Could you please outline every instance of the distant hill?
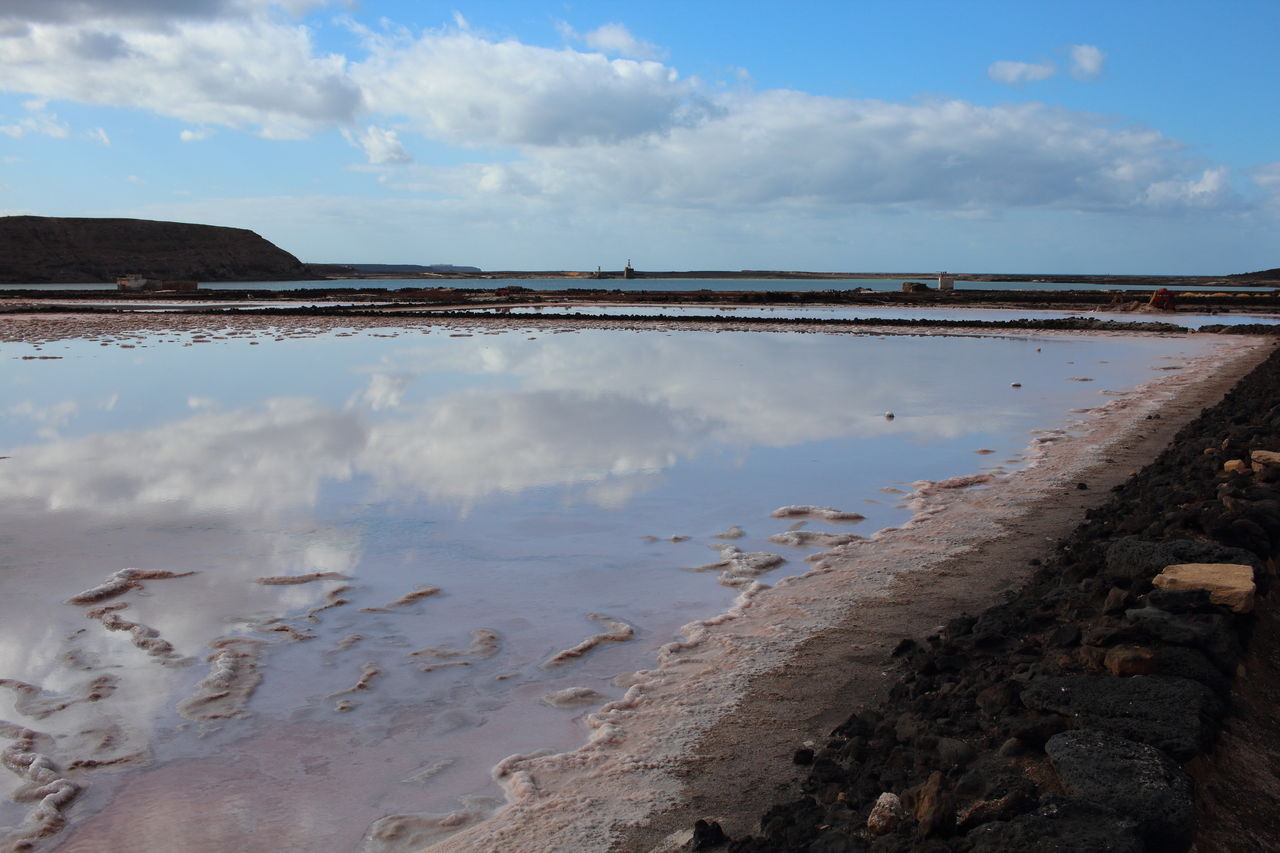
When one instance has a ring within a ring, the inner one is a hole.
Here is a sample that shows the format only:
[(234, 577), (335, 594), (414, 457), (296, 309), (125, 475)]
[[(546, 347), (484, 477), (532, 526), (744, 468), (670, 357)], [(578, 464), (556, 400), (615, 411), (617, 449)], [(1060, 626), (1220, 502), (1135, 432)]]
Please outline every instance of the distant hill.
[(1252, 272), (1231, 275), (1227, 277), (1233, 279), (1276, 281), (1280, 281), (1280, 268)]
[(0, 283), (84, 283), (111, 282), (124, 275), (137, 274), (150, 278), (207, 281), (263, 281), (302, 280), (311, 277), (301, 261), (250, 230), (208, 225), (132, 219), (0, 216)]
[(448, 264), (417, 265), (413, 264), (388, 264), (354, 263), (345, 265), (360, 273), (370, 274), (410, 273), (414, 274), (429, 273), (480, 273), (482, 269), (472, 266), (460, 266)]

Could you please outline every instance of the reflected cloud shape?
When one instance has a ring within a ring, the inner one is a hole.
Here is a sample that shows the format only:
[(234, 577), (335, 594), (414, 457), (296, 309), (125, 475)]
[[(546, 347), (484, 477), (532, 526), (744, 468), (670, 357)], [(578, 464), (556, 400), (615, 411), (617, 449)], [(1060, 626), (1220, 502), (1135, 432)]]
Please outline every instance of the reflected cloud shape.
[(368, 387), (351, 402), (365, 404), (375, 412), (398, 407), (402, 402), (405, 392), (415, 377), (408, 374), (373, 373), (370, 377)]
[(155, 428), (99, 434), (16, 449), (0, 491), (0, 500), (55, 511), (87, 508), (106, 515), (133, 515), (139, 505), (156, 506), (164, 517), (220, 510), (258, 516), (312, 505), (323, 481), (349, 479), (351, 460), (367, 439), (367, 427), (355, 416), (309, 400), (279, 399), (267, 401), (261, 410), (200, 414)]
[(56, 437), (58, 429), (67, 425), (80, 414), (81, 408), (77, 401), (67, 400), (47, 405), (41, 405), (29, 400), (10, 406), (5, 413), (12, 419), (28, 420), (40, 426), (38, 433), (41, 437), (48, 438)]
[(381, 422), (370, 429), (368, 444), (355, 461), (355, 467), (372, 478), (379, 492), (468, 504), (493, 493), (517, 493), (536, 487), (593, 483), (667, 469), (713, 442), (710, 425), (664, 405), (614, 394), (545, 390), (519, 393), (465, 393), (420, 406), (406, 418)]
[[(641, 335), (613, 336), (580, 332), (573, 336), (544, 341), (532, 353), (522, 341), (500, 338), (488, 342), (481, 353), (414, 348), (398, 352), (389, 360), (399, 372), (420, 372), (422, 364), (463, 373), (507, 375), (518, 379), (523, 389), (602, 399), (610, 395), (675, 414), (684, 424), (698, 424), (699, 444), (709, 440), (737, 446), (756, 445), (782, 447), (808, 441), (909, 433), (921, 439), (954, 437), (979, 428), (998, 429), (1012, 412), (976, 402), (973, 377), (1006, 368), (1009, 355), (998, 351), (1000, 341), (955, 338), (893, 339), (877, 342), (891, 357), (864, 359), (851, 370), (851, 356), (870, 353), (872, 347), (851, 347), (848, 336), (729, 333), (681, 336)], [(891, 426), (884, 422), (883, 411), (898, 409), (904, 414)]]
[[(324, 484), (366, 476), (374, 494), (472, 505), (488, 495), (591, 483), (590, 500), (617, 507), (641, 485), (620, 486), (622, 478), (647, 477), (717, 448), (784, 447), (818, 440), (871, 438), (891, 433), (921, 441), (1001, 428), (1015, 411), (981, 403), (971, 377), (1001, 368), (1005, 355), (990, 342), (944, 339), (876, 341), (890, 355), (850, 370), (850, 352), (873, 350), (827, 336), (705, 334), (683, 337), (578, 334), (530, 349), (514, 337), (493, 337), (481, 345), (396, 350), (342, 410), (317, 399), (268, 399), (259, 410), (211, 411), (201, 407), (192, 416), (150, 429), (107, 433), (19, 448), (0, 489), (0, 501), (59, 511), (88, 508), (108, 516), (132, 514), (142, 505), (165, 517), (213, 511), (256, 517), (313, 507)], [(496, 389), (491, 378), (414, 403), (404, 402), (409, 386), (446, 372), (504, 378)], [(899, 414), (891, 424), (882, 415), (890, 408)]]

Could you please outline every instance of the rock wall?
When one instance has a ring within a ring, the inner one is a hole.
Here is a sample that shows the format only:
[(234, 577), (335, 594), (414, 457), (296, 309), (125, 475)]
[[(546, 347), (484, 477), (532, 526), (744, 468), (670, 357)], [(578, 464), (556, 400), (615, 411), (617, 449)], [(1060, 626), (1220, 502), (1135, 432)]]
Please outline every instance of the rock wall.
[(77, 283), (110, 282), (123, 275), (139, 274), (149, 278), (207, 281), (257, 281), (298, 280), (311, 277), (304, 265), (294, 257), (248, 229), (149, 220), (13, 216), (0, 218), (0, 283)]
[[(1280, 728), (1274, 714), (1280, 691), (1280, 625), (1273, 593), (1280, 547), (1280, 464), (1280, 405), (1280, 353), (1275, 353), (1218, 404), (1182, 430), (1159, 459), (1124, 484), (1045, 560), (1031, 581), (1010, 600), (975, 617), (960, 617), (924, 641), (904, 640), (896, 650), (900, 677), (885, 705), (857, 710), (823, 745), (796, 752), (795, 762), (808, 768), (803, 798), (765, 810), (757, 836), (730, 840), (712, 821), (698, 821), (689, 849), (749, 853), (800, 851), (999, 853), (1125, 851), (1221, 851), (1278, 849), (1274, 805), (1280, 793)], [(1217, 564), (1246, 583), (1234, 598), (1216, 589), (1180, 588), (1168, 566)]]

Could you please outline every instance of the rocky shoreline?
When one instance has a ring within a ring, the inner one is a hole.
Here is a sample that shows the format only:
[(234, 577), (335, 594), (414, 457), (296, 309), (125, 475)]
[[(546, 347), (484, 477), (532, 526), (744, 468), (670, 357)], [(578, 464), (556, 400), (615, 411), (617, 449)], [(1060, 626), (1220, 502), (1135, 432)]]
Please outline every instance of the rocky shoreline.
[[(1006, 601), (975, 616), (958, 617), (929, 637), (903, 639), (895, 650), (897, 681), (885, 703), (857, 709), (824, 743), (796, 751), (794, 762), (807, 768), (800, 798), (767, 808), (754, 835), (730, 840), (714, 821), (698, 821), (688, 848), (753, 853), (764, 851), (1002, 851), (1179, 851), (1280, 850), (1272, 808), (1280, 786), (1280, 747), (1273, 713), (1280, 686), (1280, 657), (1274, 644), (1280, 619), (1269, 597), (1280, 549), (1280, 464), (1266, 452), (1280, 449), (1280, 356), (1277, 351), (1250, 373), (1218, 404), (1184, 427), (1155, 461), (1121, 485), (1038, 565), (1030, 581)], [(1172, 564), (1243, 565), (1256, 583), (1256, 605), (1205, 591), (1152, 583)]]

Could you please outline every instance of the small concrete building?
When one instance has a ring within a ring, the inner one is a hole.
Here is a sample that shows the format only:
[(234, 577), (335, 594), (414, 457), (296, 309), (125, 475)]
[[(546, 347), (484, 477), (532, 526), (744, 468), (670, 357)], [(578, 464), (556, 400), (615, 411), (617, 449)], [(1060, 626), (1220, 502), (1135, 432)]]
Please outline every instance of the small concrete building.
[(937, 283), (939, 291), (947, 291), (954, 290), (954, 276), (950, 275), (947, 272), (943, 271), (938, 273)]

